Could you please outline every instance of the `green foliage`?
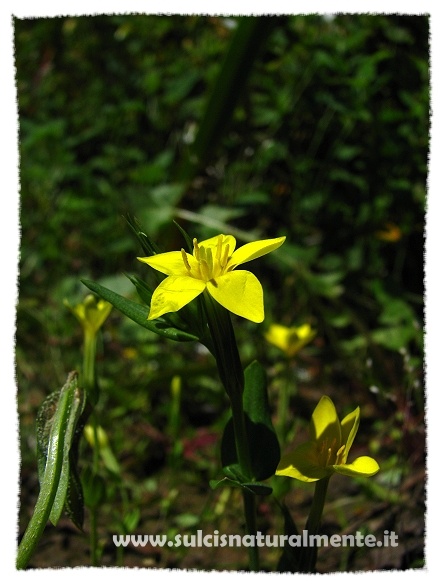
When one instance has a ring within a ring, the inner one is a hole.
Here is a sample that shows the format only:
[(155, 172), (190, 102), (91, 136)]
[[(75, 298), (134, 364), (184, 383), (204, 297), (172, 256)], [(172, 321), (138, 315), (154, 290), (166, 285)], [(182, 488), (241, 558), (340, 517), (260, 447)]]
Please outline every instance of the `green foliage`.
[[(78, 362), (80, 336), (67, 312), (63, 313), (63, 298), (78, 299), (85, 294), (84, 284), (119, 307), (124, 317), (114, 312), (99, 343), (100, 406), (124, 477), (129, 467), (133, 476), (128, 483), (139, 497), (149, 475), (161, 467), (169, 448), (162, 433), (170, 419), (165, 399), (173, 375), (181, 375), (181, 427), (186, 431), (176, 460), (175, 483), (185, 484), (221, 474), (209, 449), (201, 455), (187, 448), (201, 423), (221, 433), (228, 417), (219, 382), (213, 377), (214, 361), (196, 342), (202, 340), (202, 311), (190, 308), (190, 313), (151, 324), (145, 318), (157, 275), (147, 275), (135, 258), (158, 252), (156, 241), (175, 251), (185, 245), (173, 221), (177, 220), (191, 236), (201, 240), (222, 231), (236, 236), (239, 242), (286, 235), (286, 243), (274, 259), (265, 259), (260, 275), (265, 294), (266, 328), (270, 321), (289, 325), (310, 322), (317, 329), (317, 338), (305, 358), (319, 375), (318, 387), (336, 385), (343, 402), (351, 402), (349, 389), (377, 392), (370, 404), (380, 410), (399, 434), (397, 438), (385, 429), (379, 431), (379, 451), (399, 441), (397, 458), (409, 467), (405, 446), (412, 444), (422, 450), (416, 432), (423, 410), (423, 240), (429, 138), (429, 17), (416, 15), (301, 15), (256, 20), (206, 16), (100, 16), (14, 19), (19, 123), (21, 212), (20, 292), (17, 309), (17, 376), (22, 407), (23, 465), (30, 461), (28, 446), (32, 435), (26, 427), (44, 391)], [(243, 362), (259, 355), (274, 389), (273, 355), (261, 338), (261, 331), (246, 323), (236, 331)], [(231, 457), (225, 460), (227, 477), (213, 485), (228, 485), (221, 493), (239, 484), (255, 495), (267, 495), (271, 487), (229, 475)], [(291, 419), (304, 414), (304, 399), (291, 397)], [(260, 416), (246, 398), (252, 422), (270, 426), (265, 412)], [(254, 478), (264, 480), (273, 469), (274, 458), (269, 457)], [(101, 482), (91, 484), (91, 501), (101, 500)], [(135, 527), (135, 520), (124, 521), (130, 508), (122, 507), (121, 527)], [(158, 334), (177, 340), (188, 337), (190, 345), (172, 345)], [(402, 428), (396, 417), (411, 411)], [(133, 441), (133, 430), (149, 430)], [(298, 381), (304, 368), (290, 370)], [(384, 492), (377, 482), (375, 493), (381, 499)], [(159, 479), (149, 478), (152, 493)], [(108, 498), (120, 501), (113, 489)]]
[(56, 396), (52, 395), (43, 403), (37, 419), (38, 451), (40, 490), (33, 516), (20, 543), (17, 555), (17, 568), (21, 569), (25, 568), (40, 539), (48, 519), (56, 526), (65, 509), (74, 523), (81, 528), (83, 523), (83, 500), (81, 484), (77, 470), (77, 449), (80, 435), (83, 425), (81, 418), (85, 405), (85, 396), (82, 390), (77, 387), (77, 373), (71, 372), (61, 390), (55, 392)]
[[(45, 289), (51, 280), (74, 272), (80, 276), (112, 274), (135, 264), (133, 245), (119, 216), (134, 213), (152, 239), (170, 230), (172, 218), (194, 219), (196, 236), (203, 238), (219, 230), (250, 238), (260, 235), (286, 234), (288, 262), (269, 275), (272, 282), (288, 274), (284, 304), (270, 298), (271, 314), (275, 320), (294, 322), (300, 315), (316, 315), (319, 329), (339, 352), (350, 347), (335, 343), (339, 336), (354, 341), (359, 334), (352, 311), (374, 335), (360, 339), (365, 345), (382, 343), (381, 315), (387, 313), (386, 299), (394, 296), (408, 304), (417, 322), (422, 324), (424, 206), (426, 183), (429, 109), (428, 24), (427, 17), (387, 15), (339, 15), (332, 19), (314, 15), (242, 20), (218, 18), (115, 15), (28, 20), (16, 20), (17, 80), (20, 116), (22, 213), (22, 276), (38, 276)], [(408, 342), (422, 347), (408, 324), (392, 324), (391, 349)], [(188, 188), (179, 181), (185, 167), (197, 157), (207, 164)], [(401, 233), (393, 242), (379, 236), (391, 222)], [(376, 299), (367, 284), (383, 283), (387, 297)], [(348, 328), (337, 332), (337, 315), (347, 316)], [(254, 61), (249, 42), (263, 48)], [(22, 281), (23, 293), (35, 278)], [(231, 81), (242, 77), (243, 90)], [(225, 69), (218, 70), (226, 54)], [(241, 35), (244, 26), (252, 35)]]
[[(268, 399), (266, 374), (263, 367), (255, 360), (244, 371), (245, 383), (243, 398), (243, 402), (252, 468), (253, 481), (263, 481), (269, 478), (274, 474), (280, 458), (280, 448), (276, 434), (273, 427)], [(221, 450), (222, 465), (227, 470), (237, 462), (237, 457), (233, 425), (233, 421), (231, 418), (224, 429)]]
[(199, 340), (197, 336), (175, 328), (168, 319), (147, 320), (148, 312), (149, 308), (124, 297), (105, 287), (97, 283), (87, 280), (83, 280), (84, 284), (102, 298), (110, 302), (113, 306), (139, 325), (155, 333), (170, 339), (180, 341), (194, 341)]
[[(38, 470), (42, 493), (48, 491), (48, 476), (57, 487), (49, 518), (53, 525), (57, 524), (65, 509), (75, 525), (81, 528), (83, 524), (83, 500), (81, 484), (77, 470), (78, 446), (84, 422), (80, 421), (85, 405), (85, 396), (83, 391), (77, 387), (77, 375), (73, 373), (68, 376), (67, 381), (61, 390), (54, 391), (43, 403), (37, 416)], [(58, 464), (51, 453), (59, 450), (60, 446), (62, 451), (62, 464), (59, 477), (57, 481), (51, 472), (51, 466), (57, 470)]]

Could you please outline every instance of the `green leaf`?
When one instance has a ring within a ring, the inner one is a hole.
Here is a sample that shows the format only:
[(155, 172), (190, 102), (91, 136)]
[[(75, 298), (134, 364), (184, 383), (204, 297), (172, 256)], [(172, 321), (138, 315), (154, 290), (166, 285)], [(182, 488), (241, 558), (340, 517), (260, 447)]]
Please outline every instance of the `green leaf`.
[(311, 290), (314, 295), (318, 294), (318, 295), (329, 298), (335, 298), (341, 295), (344, 289), (341, 282), (344, 276), (341, 272), (329, 272), (331, 273), (316, 274), (312, 273), (308, 275), (308, 280)]
[[(56, 524), (65, 506), (77, 505), (81, 498), (81, 494), (76, 483), (72, 484), (72, 462), (71, 456), (73, 447), (79, 437), (80, 420), (85, 406), (85, 394), (77, 385), (77, 372), (71, 372), (61, 390), (52, 395), (43, 405), (39, 412), (37, 429), (39, 450), (39, 460), (40, 490), (34, 512), (19, 546), (17, 557), (17, 568), (22, 569), (26, 567), (34, 551), (49, 519)], [(76, 512), (73, 522), (78, 523), (80, 514)], [(65, 503), (75, 496), (76, 504)]]
[(50, 394), (42, 403), (37, 413), (36, 420), (37, 459), (38, 469), (38, 474), (39, 482), (42, 483), (45, 471), (47, 458), (48, 446), (50, 438), (51, 430), (53, 424), (56, 411), (61, 392), (60, 389)]
[[(84, 423), (80, 424), (79, 419), (85, 405), (85, 395), (82, 390), (78, 389), (78, 401), (72, 401), (67, 416), (63, 453), (62, 468), (54, 501), (49, 518), (52, 523), (56, 526), (65, 508), (74, 524), (82, 529), (83, 521), (83, 499), (82, 490), (77, 471), (77, 449), (80, 436)], [(54, 426), (58, 407), (67, 391), (66, 384), (63, 388), (52, 393), (42, 404), (37, 415), (36, 421), (38, 468), (39, 480), (42, 485), (46, 472), (49, 447), (57, 430)]]
[(257, 483), (245, 483), (241, 486), (245, 489), (256, 495), (263, 496), (270, 495), (273, 491), (272, 487), (269, 486), (262, 483), (261, 483), (255, 482)]
[(153, 292), (143, 280), (138, 277), (127, 274), (127, 278), (132, 282), (135, 287), (138, 294), (142, 301), (149, 307), (151, 303)]
[(146, 256), (149, 256), (153, 254), (157, 254), (161, 252), (159, 248), (148, 236), (142, 229), (137, 219), (133, 218), (128, 214), (125, 219), (139, 242)]
[(377, 329), (371, 332), (371, 337), (372, 341), (390, 350), (398, 351), (402, 348), (407, 346), (417, 333), (415, 327), (410, 325), (406, 326), (401, 325), (392, 327)]
[(197, 336), (174, 327), (168, 322), (162, 318), (154, 320), (147, 320), (148, 312), (148, 308), (124, 297), (95, 282), (88, 280), (81, 280), (83, 284), (102, 298), (111, 303), (114, 307), (139, 325), (154, 333), (176, 341), (196, 341), (200, 339)]
[(241, 466), (237, 463), (227, 465), (223, 467), (223, 472), (229, 479), (237, 481), (241, 484), (247, 482), (248, 480), (241, 469)]
[[(244, 371), (245, 384), (243, 398), (243, 403), (252, 468), (253, 479), (248, 481), (261, 481), (273, 476), (280, 459), (280, 447), (271, 419), (267, 393), (267, 382), (265, 370), (258, 361), (254, 361)], [(237, 457), (232, 417), (224, 429), (221, 450), (222, 465), (226, 468), (237, 464)]]
[(262, 483), (248, 482), (241, 482), (236, 479), (233, 479), (229, 477), (225, 477), (220, 480), (211, 480), (210, 485), (212, 489), (216, 489), (222, 487), (235, 487), (249, 492), (253, 494), (263, 496), (270, 495), (273, 491), (271, 487)]
[(188, 252), (193, 255), (193, 241), (189, 234), (175, 221), (173, 221), (173, 223), (179, 231), (183, 237), (186, 243), (188, 248)]

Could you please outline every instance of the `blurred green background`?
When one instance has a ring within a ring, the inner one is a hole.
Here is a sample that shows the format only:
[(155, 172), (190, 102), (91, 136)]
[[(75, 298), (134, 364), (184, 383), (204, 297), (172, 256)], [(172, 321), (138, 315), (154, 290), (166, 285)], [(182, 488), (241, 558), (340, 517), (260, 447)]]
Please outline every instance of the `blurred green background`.
[[(172, 220), (200, 239), (222, 232), (235, 235), (238, 242), (286, 235), (286, 244), (277, 252), (249, 265), (265, 288), (266, 321), (262, 327), (234, 319), (244, 362), (258, 357), (270, 371), (272, 408), (280, 393), (277, 372), (282, 356), (264, 341), (264, 332), (273, 321), (290, 326), (309, 322), (318, 334), (292, 370), (298, 392), (292, 400), (290, 418), (306, 420), (322, 393), (330, 392), (341, 412), (362, 403), (364, 444), (370, 444), (387, 467), (385, 491), (419, 490), (409, 517), (417, 541), (411, 552), (407, 545), (393, 567), (417, 566), (422, 551), (424, 442), (423, 373), (423, 248), (429, 136), (429, 25), (427, 16), (368, 15), (245, 17), (115, 15), (111, 16), (15, 19), (15, 52), (19, 116), (21, 246), (16, 355), (22, 455), (22, 524), (29, 517), (36, 495), (34, 418), (43, 397), (63, 383), (67, 372), (81, 365), (81, 331), (62, 301), (80, 302), (87, 292), (79, 280), (88, 277), (136, 299), (134, 289), (125, 272), (149, 279), (149, 272), (135, 260), (141, 253), (124, 218), (135, 215), (148, 235), (166, 251), (182, 247), (182, 239)], [(169, 492), (155, 476), (170, 466), (168, 431), (170, 384), (175, 373), (182, 377), (181, 436), (191, 443), (193, 465), (184, 484), (208, 486), (209, 469), (218, 471), (217, 439), (227, 416), (227, 405), (214, 375), (213, 363), (199, 348), (160, 340), (114, 312), (105, 326), (100, 355), (102, 425), (111, 435), (133, 502), (160, 504)], [(387, 508), (403, 506), (374, 488)], [(123, 496), (109, 490), (110, 513)], [(155, 565), (195, 564), (182, 560), (168, 563), (161, 557)], [(198, 459), (201, 434), (204, 454)]]

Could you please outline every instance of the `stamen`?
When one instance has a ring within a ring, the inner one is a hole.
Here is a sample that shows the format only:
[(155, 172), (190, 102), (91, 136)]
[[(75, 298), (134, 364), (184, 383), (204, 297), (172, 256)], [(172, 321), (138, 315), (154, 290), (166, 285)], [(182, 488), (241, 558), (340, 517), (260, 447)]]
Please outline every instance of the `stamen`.
[(204, 281), (209, 281), (211, 278), (211, 276), (207, 262), (205, 259), (201, 259), (200, 262), (200, 267), (201, 277), (202, 277)]
[(182, 247), (181, 252), (183, 261), (186, 268), (189, 273), (191, 273), (191, 267), (188, 261), (187, 256), (187, 255), (184, 249)]
[(327, 451), (327, 456), (326, 465), (327, 467), (330, 463), (330, 462), (332, 451), (331, 447), (329, 447)]
[(216, 250), (216, 254), (215, 256), (219, 263), (220, 261), (221, 263), (221, 259), (222, 245), (223, 235), (219, 235), (218, 237)]
[(226, 244), (224, 248), (224, 252), (223, 253), (220, 261), (221, 267), (223, 270), (226, 266), (228, 261), (229, 253), (229, 244)]
[(193, 241), (193, 253), (196, 259), (199, 261), (199, 251), (198, 242), (196, 238), (194, 238)]
[(342, 445), (337, 452), (337, 464), (341, 463), (344, 457), (345, 449), (345, 445)]
[(206, 260), (207, 265), (209, 272), (209, 278), (210, 280), (213, 275), (213, 262), (212, 251), (210, 247), (206, 249), (205, 248)]

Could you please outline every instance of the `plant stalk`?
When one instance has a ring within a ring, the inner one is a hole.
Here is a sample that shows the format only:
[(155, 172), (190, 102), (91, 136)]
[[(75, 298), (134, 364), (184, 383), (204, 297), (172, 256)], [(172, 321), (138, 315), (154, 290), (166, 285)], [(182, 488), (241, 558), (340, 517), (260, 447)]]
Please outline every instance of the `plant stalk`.
[[(243, 406), (244, 374), (229, 312), (214, 301), (206, 291), (203, 300), (214, 348), (214, 354), (221, 380), (230, 400), (234, 430), (235, 441), (238, 463), (244, 476), (248, 479), (252, 479), (252, 468)], [(255, 495), (243, 489), (244, 511), (247, 531), (248, 535), (256, 535), (256, 506)], [(258, 546), (249, 547), (250, 570), (259, 571)]]
[[(314, 496), (305, 528), (309, 537), (317, 535), (321, 524), (321, 519), (323, 511), (329, 482), (331, 475), (329, 475), (315, 482)], [(317, 545), (313, 545), (308, 547), (302, 558), (300, 566), (300, 572), (305, 573), (314, 573), (317, 559), (318, 549)]]

